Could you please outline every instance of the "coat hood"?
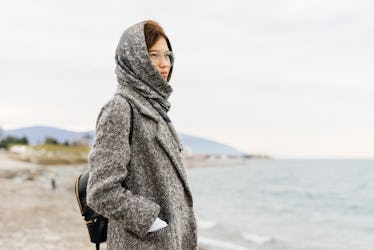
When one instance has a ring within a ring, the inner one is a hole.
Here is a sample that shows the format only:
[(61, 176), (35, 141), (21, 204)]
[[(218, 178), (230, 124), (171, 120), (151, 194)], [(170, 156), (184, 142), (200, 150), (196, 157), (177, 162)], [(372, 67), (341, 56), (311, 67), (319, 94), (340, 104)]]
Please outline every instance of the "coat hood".
[[(123, 86), (127, 86), (133, 88), (146, 98), (150, 98), (159, 102), (162, 107), (168, 111), (170, 107), (170, 105), (167, 100), (173, 91), (172, 86), (161, 75), (155, 65), (151, 61), (148, 55), (148, 51), (145, 39), (144, 30), (144, 25), (146, 21), (135, 24), (123, 32), (117, 47), (115, 55), (116, 67), (115, 74), (116, 72), (118, 83), (118, 87), (120, 90)], [(170, 74), (173, 72), (171, 67)]]

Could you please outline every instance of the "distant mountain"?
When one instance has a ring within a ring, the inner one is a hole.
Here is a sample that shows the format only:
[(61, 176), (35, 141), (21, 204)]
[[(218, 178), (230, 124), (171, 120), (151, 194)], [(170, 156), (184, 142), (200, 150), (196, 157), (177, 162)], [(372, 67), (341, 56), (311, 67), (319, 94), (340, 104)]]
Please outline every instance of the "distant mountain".
[[(61, 143), (67, 141), (71, 142), (77, 140), (83, 140), (87, 141), (92, 146), (94, 135), (94, 131), (79, 132), (62, 129), (53, 127), (45, 126), (33, 126), (17, 129), (4, 131), (3, 137), (10, 136), (22, 137), (24, 136), (28, 138), (29, 144), (33, 145), (37, 144), (44, 143), (46, 137), (51, 137), (55, 139)], [(186, 151), (191, 154), (203, 154), (238, 155), (248, 155), (248, 153), (238, 150), (231, 146), (201, 137), (194, 136), (181, 133), (181, 137)]]
[(211, 140), (200, 137), (189, 135), (182, 133), (181, 134), (181, 135), (183, 142), (184, 147), (192, 153), (195, 154), (208, 154), (231, 155), (248, 155), (248, 153), (240, 151), (237, 149), (231, 146)]

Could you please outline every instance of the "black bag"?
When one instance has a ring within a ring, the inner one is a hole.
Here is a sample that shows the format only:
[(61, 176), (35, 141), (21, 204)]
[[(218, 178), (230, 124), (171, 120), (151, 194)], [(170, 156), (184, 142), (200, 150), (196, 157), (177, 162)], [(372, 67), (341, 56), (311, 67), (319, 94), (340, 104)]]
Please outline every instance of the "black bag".
[[(87, 205), (86, 198), (86, 191), (89, 175), (89, 170), (77, 176), (75, 183), (75, 193), (82, 216), (83, 216), (87, 226), (91, 242), (96, 244), (96, 250), (99, 250), (100, 246), (100, 243), (105, 242), (107, 238), (107, 229), (108, 219), (96, 212)], [(133, 127), (133, 109), (130, 101), (124, 96), (119, 94), (129, 102), (131, 110), (131, 118), (130, 129), (129, 142), (131, 146)]]

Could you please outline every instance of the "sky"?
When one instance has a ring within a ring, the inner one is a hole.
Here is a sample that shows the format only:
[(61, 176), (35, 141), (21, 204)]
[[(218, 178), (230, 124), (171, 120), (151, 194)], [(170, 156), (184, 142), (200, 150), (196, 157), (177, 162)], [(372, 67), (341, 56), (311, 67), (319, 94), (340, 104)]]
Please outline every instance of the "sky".
[(169, 100), (171, 104), (170, 116), (178, 132), (203, 137), (231, 145), (248, 153), (269, 155), (280, 158), (374, 158), (374, 152), (374, 70), (374, 2), (361, 0), (351, 1), (289, 1), (253, 1), (245, 0), (215, 1), (175, 1), (170, 0), (150, 1), (107, 1), (79, 0), (51, 1), (1, 0), (0, 5), (0, 124), (5, 130), (37, 125), (51, 126), (78, 131), (93, 130), (100, 107), (113, 96), (116, 86), (114, 52), (122, 32), (128, 27), (143, 20), (152, 19), (158, 21), (164, 28), (171, 41), (176, 60), (171, 81), (173, 92)]

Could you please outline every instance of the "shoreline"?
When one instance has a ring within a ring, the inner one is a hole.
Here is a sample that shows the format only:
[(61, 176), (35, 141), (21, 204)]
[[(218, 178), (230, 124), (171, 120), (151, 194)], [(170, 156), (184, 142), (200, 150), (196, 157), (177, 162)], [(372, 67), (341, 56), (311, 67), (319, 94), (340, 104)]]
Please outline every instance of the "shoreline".
[[(0, 249), (11, 249), (16, 250), (33, 249), (37, 250), (48, 249), (61, 250), (72, 249), (89, 250), (94, 249), (95, 245), (90, 242), (88, 232), (86, 228), (77, 203), (74, 192), (74, 182), (77, 175), (86, 168), (86, 165), (69, 165), (47, 166), (19, 161), (9, 158), (3, 150), (0, 154), (0, 181), (1, 185), (0, 194), (1, 199), (0, 210)], [(204, 246), (199, 246), (198, 250), (209, 250)], [(52, 178), (55, 180), (56, 188), (52, 188)], [(100, 248), (106, 250), (106, 244), (102, 243)]]

